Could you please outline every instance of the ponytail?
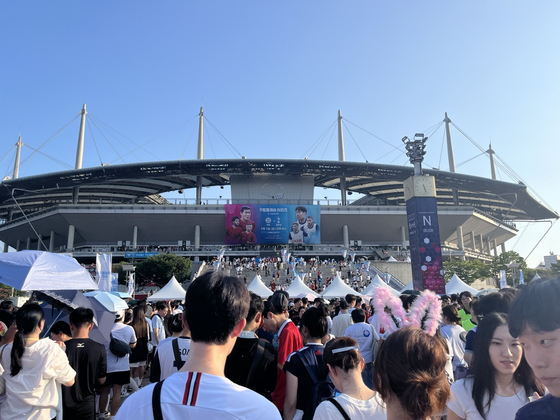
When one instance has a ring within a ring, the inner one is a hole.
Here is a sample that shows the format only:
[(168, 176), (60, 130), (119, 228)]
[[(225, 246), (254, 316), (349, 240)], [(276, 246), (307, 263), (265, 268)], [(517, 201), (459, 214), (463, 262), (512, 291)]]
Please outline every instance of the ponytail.
[(16, 314), (16, 325), (18, 330), (14, 338), (11, 353), (11, 376), (15, 376), (21, 371), (22, 367), (21, 359), (25, 349), (25, 345), (24, 338), (33, 332), (44, 318), (44, 313), (42, 308), (37, 304), (32, 303), (21, 307)]
[(21, 362), (21, 358), (23, 355), (25, 347), (24, 342), (24, 333), (19, 328), (15, 335), (11, 351), (11, 375), (12, 377), (18, 374), (22, 367)]

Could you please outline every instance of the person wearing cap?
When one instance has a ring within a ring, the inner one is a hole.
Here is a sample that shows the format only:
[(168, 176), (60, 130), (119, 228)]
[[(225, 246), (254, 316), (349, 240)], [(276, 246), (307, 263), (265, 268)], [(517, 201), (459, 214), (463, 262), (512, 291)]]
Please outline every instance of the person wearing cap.
[[(100, 411), (103, 413), (97, 418), (107, 418), (103, 411), (107, 405), (111, 388), (113, 391), (113, 397), (111, 401), (111, 419), (117, 414), (121, 404), (121, 396), (122, 386), (130, 383), (130, 376), (129, 353), (123, 357), (118, 357), (110, 351), (110, 342), (106, 342), (105, 346), (107, 358), (107, 373), (106, 380), (103, 386), (99, 402)], [(115, 322), (111, 330), (111, 334), (114, 338), (129, 344), (131, 348), (135, 348), (137, 339), (134, 330), (131, 326), (123, 324), (123, 311), (116, 313)]]
[(272, 394), (272, 401), (281, 413), (283, 411), (286, 392), (286, 375), (284, 371), (284, 365), (289, 355), (303, 347), (303, 343), (301, 335), (298, 329), (288, 317), (289, 297), (288, 293), (284, 291), (276, 291), (265, 304), (265, 308), (263, 312), (263, 322), (266, 330), (276, 334), (273, 344), (277, 348), (278, 354), (278, 366), (276, 387)]
[(331, 333), (336, 337), (343, 336), (347, 328), (353, 323), (351, 315), (348, 312), (349, 306), (345, 299), (341, 300), (339, 305), (340, 311), (338, 315), (334, 317), (333, 321), (333, 325)]

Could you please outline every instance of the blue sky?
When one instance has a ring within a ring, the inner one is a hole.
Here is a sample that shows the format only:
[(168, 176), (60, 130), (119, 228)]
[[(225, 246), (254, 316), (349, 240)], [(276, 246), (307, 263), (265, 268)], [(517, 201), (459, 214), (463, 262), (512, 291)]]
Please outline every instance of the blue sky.
[[(84, 166), (165, 159), (196, 158), (196, 114), (203, 103), (206, 117), (235, 148), (228, 148), (208, 123), (205, 154), (207, 158), (265, 157), (337, 159), (336, 134), (321, 136), (335, 120), (338, 108), (346, 120), (346, 159), (385, 163), (406, 164), (405, 156), (394, 151), (403, 136), (426, 130), (442, 120), (446, 111), (455, 124), (485, 149), (491, 140), (494, 150), (554, 209), (560, 212), (560, 199), (556, 193), (556, 173), (560, 124), (560, 56), (559, 1), (337, 1), (273, 2), (263, 1), (132, 1), (29, 1), (0, 3), (0, 159), (0, 176), (11, 174), (14, 152), (10, 150), (20, 132), (25, 144), (37, 149), (75, 117), (85, 102), (91, 119), (86, 134)], [(79, 123), (76, 119), (21, 168), (20, 176), (73, 168)], [(456, 131), (452, 131), (458, 172), (490, 176), (488, 159), (479, 155), (480, 151)], [(549, 226), (542, 223), (527, 228), (506, 245), (526, 256)], [(443, 129), (439, 129), (429, 142), (425, 164), (447, 170), (446, 149), (442, 150)], [(559, 227), (555, 225), (529, 259), (530, 265), (535, 266), (549, 251), (560, 253)], [(359, 126), (394, 146), (390, 146), (355, 127)], [(25, 147), (22, 162), (33, 152)], [(311, 153), (314, 143), (322, 139), (318, 147)]]

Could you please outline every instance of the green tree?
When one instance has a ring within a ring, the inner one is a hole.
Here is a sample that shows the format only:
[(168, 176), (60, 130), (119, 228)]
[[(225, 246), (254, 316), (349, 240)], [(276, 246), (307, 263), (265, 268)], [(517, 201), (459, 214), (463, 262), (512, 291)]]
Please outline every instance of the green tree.
[(162, 254), (150, 257), (136, 266), (136, 275), (135, 277), (137, 284), (141, 285), (151, 281), (155, 282), (157, 285), (162, 286), (166, 284), (173, 274), (180, 283), (188, 279), (191, 270), (192, 262), (189, 258), (186, 258), (172, 254)]
[(497, 287), (499, 287), (499, 274), (502, 269), (506, 272), (506, 277), (508, 285), (513, 286), (514, 282), (514, 277), (512, 277), (512, 270), (507, 266), (513, 263), (518, 263), (520, 264), (518, 268), (514, 269), (515, 283), (517, 286), (519, 279), (519, 269), (523, 270), (525, 275), (525, 271), (527, 268), (527, 264), (523, 257), (520, 256), (518, 252), (512, 251), (507, 251), (493, 257), (491, 264), (491, 275), (495, 278), (497, 283)]
[(444, 269), (444, 277), (446, 282), (450, 280), (454, 273), (455, 274), (466, 283), (470, 285), (476, 280), (488, 278), (490, 275), (490, 267), (481, 261), (476, 259), (471, 260), (451, 259), (443, 263)]

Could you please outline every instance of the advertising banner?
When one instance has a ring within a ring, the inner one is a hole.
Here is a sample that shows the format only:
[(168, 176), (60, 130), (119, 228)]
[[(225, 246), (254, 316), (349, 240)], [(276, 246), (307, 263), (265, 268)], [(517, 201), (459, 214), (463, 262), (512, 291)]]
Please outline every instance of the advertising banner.
[(428, 289), (440, 294), (445, 294), (445, 283), (443, 275), (443, 271), (437, 210), (437, 203), (435, 197), (413, 197), (406, 202), (407, 212), (407, 220), (409, 237), (414, 290), (421, 290)]
[(231, 245), (280, 244), (292, 244), (296, 245), (313, 244), (320, 244), (320, 205), (239, 205), (225, 205), (225, 243)]
[(98, 285), (100, 291), (111, 291), (111, 283), (112, 261), (112, 255), (109, 253), (100, 253), (96, 255), (96, 278)]

